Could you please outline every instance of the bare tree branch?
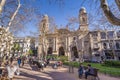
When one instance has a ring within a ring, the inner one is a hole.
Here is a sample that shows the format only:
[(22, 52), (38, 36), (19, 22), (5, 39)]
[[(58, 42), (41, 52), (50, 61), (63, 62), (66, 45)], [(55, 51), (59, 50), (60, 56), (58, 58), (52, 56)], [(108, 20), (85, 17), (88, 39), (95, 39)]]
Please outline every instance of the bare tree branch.
[(120, 11), (120, 0), (115, 0), (116, 3)]
[(18, 12), (21, 5), (20, 4), (20, 0), (18, 0), (18, 6), (16, 10), (12, 16), (9, 23), (8, 24), (8, 28), (10, 26), (17, 13)]
[(0, 4), (0, 15), (2, 11), (5, 4), (6, 0), (2, 0)]
[(120, 19), (118, 19), (118, 18), (114, 16), (109, 7), (107, 3), (107, 0), (100, 0), (101, 2), (101, 7), (103, 10), (103, 11), (109, 22), (115, 25), (120, 25)]

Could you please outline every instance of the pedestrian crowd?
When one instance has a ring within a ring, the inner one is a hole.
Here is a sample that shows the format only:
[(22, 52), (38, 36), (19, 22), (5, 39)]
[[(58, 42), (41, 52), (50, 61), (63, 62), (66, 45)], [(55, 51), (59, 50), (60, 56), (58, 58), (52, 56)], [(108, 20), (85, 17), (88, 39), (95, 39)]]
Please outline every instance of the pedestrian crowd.
[(16, 57), (18, 58), (12, 57), (8, 58), (7, 56), (5, 59), (6, 60), (0, 61), (0, 80), (13, 80), (15, 74), (18, 75), (20, 75), (20, 72), (19, 67), (20, 67), (24, 66), (25, 58), (25, 56), (21, 56), (23, 57)]
[[(9, 79), (7, 80), (13, 80), (14, 76), (16, 75), (20, 75), (20, 69), (18, 68), (22, 68), (27, 61), (30, 65), (31, 66), (36, 66), (37, 70), (37, 71), (41, 71), (45, 69), (44, 68), (48, 66), (50, 62), (50, 58), (41, 60), (37, 59), (37, 57), (27, 57), (23, 56), (21, 57), (22, 56), (16, 58), (12, 57), (11, 57), (7, 60), (6, 61), (3, 65), (1, 60), (0, 63), (0, 80), (2, 80), (2, 78), (6, 78), (5, 80)], [(95, 70), (89, 63), (86, 68), (84, 65), (83, 67), (82, 63), (81, 63), (78, 69), (78, 75), (81, 80), (83, 77), (84, 75), (86, 80), (87, 78), (88, 80), (88, 76), (97, 76), (95, 72)], [(55, 61), (52, 66), (53, 69), (57, 69), (61, 67), (62, 67), (63, 64), (62, 61)]]
[(36, 58), (38, 57), (30, 57), (29, 59), (29, 63), (31, 67), (34, 66), (36, 66), (37, 70), (40, 71), (44, 70), (44, 68), (48, 66), (50, 62), (50, 59), (42, 59), (40, 60)]

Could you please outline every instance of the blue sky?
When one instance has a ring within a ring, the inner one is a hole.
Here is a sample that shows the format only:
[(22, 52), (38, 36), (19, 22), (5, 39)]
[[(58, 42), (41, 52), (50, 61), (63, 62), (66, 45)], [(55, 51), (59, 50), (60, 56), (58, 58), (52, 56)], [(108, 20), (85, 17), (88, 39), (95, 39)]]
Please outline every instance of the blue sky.
[[(47, 14), (49, 16), (53, 17), (55, 21), (55, 22), (58, 26), (60, 29), (61, 25), (64, 26), (68, 23), (67, 18), (69, 17), (73, 17), (73, 16), (77, 18), (78, 18), (79, 13), (79, 9), (82, 7), (85, 7), (87, 11), (88, 15), (90, 12), (90, 14), (95, 15), (96, 11), (97, 11), (99, 10), (95, 9), (96, 5), (96, 3), (89, 4), (89, 2), (87, 1), (91, 1), (93, 0), (86, 0), (86, 1), (83, 5), (82, 2), (83, 1), (85, 0), (62, 0), (65, 2), (61, 5), (62, 4), (57, 4), (59, 3), (54, 1), (56, 0), (49, 0), (52, 1), (51, 3), (47, 0), (25, 0), (27, 1), (21, 0), (21, 4), (27, 6), (25, 7), (30, 6), (33, 8), (37, 9), (35, 13), (36, 15), (39, 14)], [(22, 32), (18, 35), (22, 36), (26, 36), (30, 35), (30, 31), (35, 32), (37, 31), (36, 25), (37, 21), (35, 20), (31, 21), (33, 22), (28, 22), (26, 25), (27, 31), (24, 31), (27, 33), (22, 33)], [(113, 0), (112, 0), (108, 3), (112, 3)], [(96, 16), (93, 16), (93, 18), (96, 18)], [(97, 5), (98, 8), (99, 4), (99, 2)], [(78, 28), (78, 26), (75, 27)], [(32, 15), (31, 17), (33, 17)]]

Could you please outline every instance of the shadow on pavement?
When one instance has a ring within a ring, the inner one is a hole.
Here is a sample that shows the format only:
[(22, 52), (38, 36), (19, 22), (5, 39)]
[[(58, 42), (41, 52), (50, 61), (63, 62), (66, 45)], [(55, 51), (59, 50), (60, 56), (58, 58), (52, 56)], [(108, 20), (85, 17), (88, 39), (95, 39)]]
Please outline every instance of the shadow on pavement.
[(35, 71), (38, 71), (38, 67), (35, 65), (30, 65), (31, 69)]
[(33, 70), (32, 69), (24, 67), (20, 67), (23, 69), (29, 70)]
[[(29, 74), (24, 72), (21, 72), (20, 76), (22, 76), (30, 78), (32, 78), (27, 80), (51, 80), (46, 78), (36, 76), (34, 75), (31, 74), (33, 73)], [(21, 80), (25, 80), (27, 79), (23, 79)]]
[(54, 72), (45, 72), (43, 73), (47, 74), (52, 77), (53, 80), (75, 80), (75, 78), (69, 75), (66, 75), (66, 72), (58, 72), (52, 71)]

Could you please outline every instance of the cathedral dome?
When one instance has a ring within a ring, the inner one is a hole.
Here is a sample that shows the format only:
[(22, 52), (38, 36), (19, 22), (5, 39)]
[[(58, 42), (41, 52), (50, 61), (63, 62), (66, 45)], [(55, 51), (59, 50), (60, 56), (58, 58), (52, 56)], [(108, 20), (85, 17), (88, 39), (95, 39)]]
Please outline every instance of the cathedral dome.
[(43, 16), (43, 20), (48, 22), (49, 20), (48, 21), (49, 18), (47, 14), (46, 14)]
[(57, 32), (61, 34), (66, 33), (66, 34), (70, 32), (69, 30), (65, 28), (60, 28), (62, 29), (58, 29)]
[(47, 13), (46, 15), (45, 13), (44, 17), (48, 17)]
[(86, 11), (85, 7), (81, 7), (80, 12), (86, 13)]

